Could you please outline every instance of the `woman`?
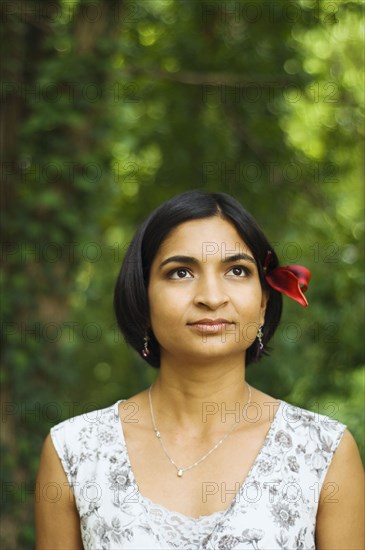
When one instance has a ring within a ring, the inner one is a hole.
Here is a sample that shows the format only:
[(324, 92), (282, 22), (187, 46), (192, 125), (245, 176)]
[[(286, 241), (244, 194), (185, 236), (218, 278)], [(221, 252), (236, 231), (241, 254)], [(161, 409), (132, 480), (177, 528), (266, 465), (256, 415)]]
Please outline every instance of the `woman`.
[(118, 323), (126, 339), (150, 365), (159, 368), (159, 376), (151, 388), (89, 416), (78, 416), (55, 426), (45, 441), (39, 472), (36, 509), (38, 549), (120, 549), (288, 549), (363, 549), (361, 536), (362, 504), (362, 468), (356, 444), (342, 423), (292, 406), (249, 386), (245, 381), (245, 366), (261, 358), (280, 320), (283, 292), (306, 307), (304, 293), (311, 273), (301, 266), (279, 267), (277, 256), (253, 218), (227, 194), (192, 191), (174, 197), (155, 210), (138, 230), (126, 254), (116, 285), (114, 302)]

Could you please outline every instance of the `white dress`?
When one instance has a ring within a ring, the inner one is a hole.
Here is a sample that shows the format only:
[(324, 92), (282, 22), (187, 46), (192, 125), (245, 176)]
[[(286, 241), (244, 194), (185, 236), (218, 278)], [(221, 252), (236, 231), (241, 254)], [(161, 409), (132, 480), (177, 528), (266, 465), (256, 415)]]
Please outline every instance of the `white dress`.
[[(83, 544), (86, 550), (117, 550), (121, 549), (150, 550), (282, 550), (315, 549), (315, 526), (319, 496), (328, 468), (345, 429), (344, 425), (328, 417), (304, 410), (281, 401), (261, 449), (240, 489), (226, 510), (198, 518), (190, 518), (182, 514), (170, 511), (141, 495), (132, 472), (118, 411), (119, 401), (110, 407), (74, 417), (60, 423), (51, 429), (51, 436), (74, 494), (79, 514)], [(336, 502), (336, 487), (330, 486), (326, 492), (328, 501)]]

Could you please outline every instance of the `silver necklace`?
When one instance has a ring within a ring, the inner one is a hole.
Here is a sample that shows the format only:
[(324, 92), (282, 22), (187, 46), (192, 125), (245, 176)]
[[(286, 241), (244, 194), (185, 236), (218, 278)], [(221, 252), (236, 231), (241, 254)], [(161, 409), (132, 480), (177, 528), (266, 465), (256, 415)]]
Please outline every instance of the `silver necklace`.
[[(167, 451), (162, 439), (160, 431), (157, 428), (155, 421), (152, 403), (152, 399), (151, 392), (153, 384), (149, 387), (149, 398), (150, 412), (153, 426), (156, 437), (159, 439), (161, 446), (165, 454), (171, 463), (173, 464), (177, 471), (177, 476), (181, 478), (184, 472), (189, 470), (197, 466), (202, 462), (222, 444), (228, 436), (232, 433), (239, 423), (239, 421), (235, 422), (231, 429), (205, 454), (198, 460), (191, 465), (184, 468), (179, 467), (169, 454)], [(251, 402), (251, 389), (250, 385), (246, 381), (246, 385), (249, 393), (248, 400), (243, 409), (242, 413), (244, 413)]]

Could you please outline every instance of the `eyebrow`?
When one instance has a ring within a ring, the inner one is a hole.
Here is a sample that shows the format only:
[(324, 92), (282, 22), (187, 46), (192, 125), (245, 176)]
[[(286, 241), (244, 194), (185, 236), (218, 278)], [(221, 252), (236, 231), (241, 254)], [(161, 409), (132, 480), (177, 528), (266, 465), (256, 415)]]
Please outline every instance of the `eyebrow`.
[[(195, 265), (200, 262), (195, 258), (190, 256), (180, 255), (176, 255), (167, 258), (160, 263), (159, 270), (167, 264), (175, 262), (176, 263), (182, 263)], [(235, 262), (241, 260), (245, 260), (250, 262), (256, 265), (255, 259), (251, 256), (247, 254), (243, 253), (239, 253), (231, 256), (226, 256), (222, 261), (223, 264)]]

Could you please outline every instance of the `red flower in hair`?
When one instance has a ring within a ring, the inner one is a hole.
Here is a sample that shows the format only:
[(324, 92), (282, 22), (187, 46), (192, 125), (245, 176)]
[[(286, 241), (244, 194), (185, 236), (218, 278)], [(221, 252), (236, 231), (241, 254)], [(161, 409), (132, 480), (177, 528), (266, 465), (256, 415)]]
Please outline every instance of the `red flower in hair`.
[[(268, 284), (273, 288), (287, 295), (305, 307), (309, 305), (304, 293), (307, 289), (311, 276), (311, 272), (303, 266), (297, 265), (288, 265), (286, 266), (278, 267), (266, 273), (265, 278)], [(264, 272), (268, 271), (268, 266), (272, 255), (271, 251), (268, 251), (264, 264)]]

